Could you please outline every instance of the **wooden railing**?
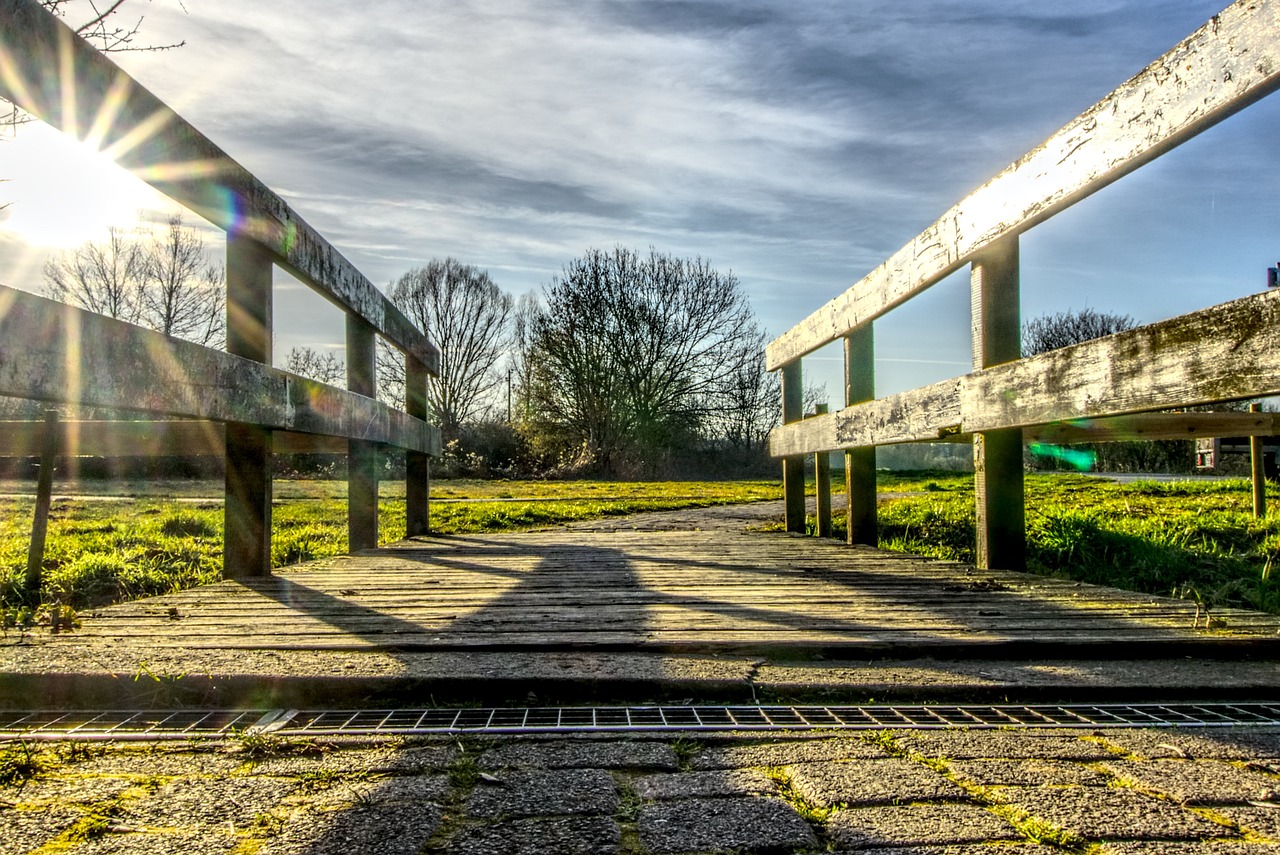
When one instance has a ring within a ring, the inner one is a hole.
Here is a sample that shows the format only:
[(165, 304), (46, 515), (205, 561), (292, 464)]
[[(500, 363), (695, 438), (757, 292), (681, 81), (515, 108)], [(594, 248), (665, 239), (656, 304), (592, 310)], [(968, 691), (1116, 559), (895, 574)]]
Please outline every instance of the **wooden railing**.
[[(438, 430), (427, 422), (426, 379), (439, 370), (439, 352), (399, 309), (273, 192), (185, 120), (32, 0), (0, 0), (0, 94), (49, 124), (80, 139), (90, 135), (118, 151), (117, 161), (148, 183), (226, 232), (227, 352), (210, 349), (10, 288), (0, 287), (0, 395), (132, 411), (201, 421), (155, 423), (134, 450), (202, 452), (221, 449), (226, 454), (225, 573), (232, 578), (270, 573), (272, 452), (276, 450), (333, 449), (335, 438), (348, 453), (350, 549), (377, 545), (377, 448), (382, 445), (406, 449), (408, 535), (425, 533), (429, 526), (429, 459), (441, 449)], [(339, 389), (272, 368), (272, 273), (277, 264), (344, 310), (347, 320), (347, 390)], [(375, 400), (375, 342), (379, 334), (405, 354), (406, 414)], [(91, 447), (124, 448), (138, 424), (89, 425), (59, 430), (54, 444), (66, 455)]]
[[(1130, 428), (1145, 421), (1130, 414), (1280, 393), (1280, 292), (1259, 294), (1134, 330), (1028, 358), (1020, 358), (1019, 235), (1280, 87), (1280, 0), (1240, 0), (961, 202), (855, 285), (768, 345), (767, 368), (782, 371), (783, 423), (770, 437), (771, 454), (783, 458), (788, 530), (805, 531), (803, 460), (807, 454), (845, 449), (850, 543), (876, 543), (875, 446), (896, 443), (972, 437), (977, 491), (977, 564), (984, 567), (1022, 568), (1025, 550), (1022, 447), (1025, 428), (1070, 436), (1071, 428), (1052, 426), (1080, 419), (1101, 420), (1098, 431), (1114, 435), (1126, 428), (1106, 419), (1127, 416)], [(971, 265), (973, 374), (882, 398), (874, 397), (873, 321), (966, 265)], [(845, 352), (846, 406), (838, 412), (802, 420), (802, 357), (842, 338)], [(1177, 424), (1150, 422), (1145, 438), (1197, 436), (1194, 415)], [(1274, 432), (1270, 419), (1253, 432)], [(1224, 435), (1246, 434), (1233, 424)]]

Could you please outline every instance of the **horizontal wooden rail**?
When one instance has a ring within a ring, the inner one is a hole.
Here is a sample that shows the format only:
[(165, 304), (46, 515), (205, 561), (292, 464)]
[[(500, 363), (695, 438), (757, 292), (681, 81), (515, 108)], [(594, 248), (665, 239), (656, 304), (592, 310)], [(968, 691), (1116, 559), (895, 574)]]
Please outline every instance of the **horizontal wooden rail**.
[(868, 323), (959, 269), (990, 243), (1024, 231), (1104, 187), (1280, 87), (1280, 0), (1241, 0), (1232, 5), (943, 215), (940, 219), (853, 286), (768, 345), (766, 356), (768, 370), (778, 369)]
[[(968, 375), (775, 428), (770, 437), (770, 453), (775, 456), (792, 456), (839, 449), (918, 441), (936, 441), (951, 436), (1258, 397), (1280, 393), (1280, 363), (1274, 357), (1280, 350), (1280, 291), (1246, 297), (1169, 320), (972, 373)], [(1248, 435), (1233, 428), (1227, 435)]]
[(272, 253), (272, 259), (347, 311), (360, 316), (397, 347), (419, 359), (432, 375), (439, 372), (439, 352), (413, 323), (346, 259), (270, 189), (194, 127), (33, 0), (0, 0), (0, 31), (4, 31), (4, 44), (0, 51), (0, 94), (40, 119), (80, 140), (92, 139), (115, 160), (149, 184), (229, 233), (248, 235)]
[[(115, 458), (134, 457), (199, 456), (223, 457), (225, 453), (225, 426), (218, 422), (186, 420), (159, 421), (147, 420), (72, 420), (54, 422), (54, 440), (58, 455)], [(48, 429), (43, 421), (0, 421), (0, 458), (40, 457)], [(272, 435), (272, 452), (276, 454), (317, 453), (345, 455), (349, 449), (344, 438), (276, 430)]]
[(439, 429), (378, 401), (238, 357), (0, 285), (0, 395), (224, 422), (252, 423), (266, 429), (301, 432), (384, 443), (421, 453), (440, 454)]

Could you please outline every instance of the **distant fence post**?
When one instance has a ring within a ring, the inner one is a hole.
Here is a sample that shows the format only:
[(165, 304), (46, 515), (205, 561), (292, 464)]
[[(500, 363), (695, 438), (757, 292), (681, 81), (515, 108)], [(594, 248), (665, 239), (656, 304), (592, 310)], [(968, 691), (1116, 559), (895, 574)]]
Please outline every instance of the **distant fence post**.
[[(876, 486), (876, 450), (874, 446), (845, 450), (845, 469), (847, 516), (847, 543), (878, 546), (878, 527)], [(845, 396), (846, 406), (874, 399), (874, 333), (872, 323), (868, 322), (850, 333), (844, 338)]]
[(42, 570), (51, 500), (53, 471), (60, 444), (60, 429), (57, 410), (45, 410), (41, 443), (41, 453), (31, 538), (29, 544), (28, 558), (24, 582), (24, 589), (29, 599), (39, 602), (38, 592), (42, 582)]
[[(1266, 485), (1264, 459), (1263, 437), (1258, 435), (1250, 435), (1250, 444), (1251, 468), (1253, 501), (1253, 516), (1257, 519), (1263, 519), (1266, 515)], [(1254, 403), (1249, 405), (1249, 411), (1256, 413), (1261, 412), (1261, 404)]]
[[(973, 437), (976, 499), (976, 565), (983, 569), (1025, 570), (1025, 518), (1022, 432), (1018, 427), (977, 433)], [(1016, 234), (993, 243), (973, 260), (971, 276), (972, 333), (974, 369), (978, 370), (1021, 359), (1020, 324), (1019, 244)]]
[[(224, 536), (224, 575), (232, 579), (269, 575), (271, 567), (272, 463), (270, 430), (253, 424), (230, 422), (226, 425)], [(262, 247), (246, 235), (233, 231), (227, 235), (227, 269), (226, 337), (228, 353), (268, 365), (272, 363), (272, 256)]]
[[(804, 455), (796, 455), (783, 458), (783, 484), (786, 531), (804, 533), (806, 529), (804, 467)], [(801, 421), (803, 417), (803, 396), (801, 359), (797, 359), (781, 368), (782, 422), (786, 424)]]
[[(406, 536), (410, 537), (429, 534), (430, 530), (430, 455), (420, 452), (406, 451)], [(429, 414), (427, 393), (428, 371), (421, 361), (410, 354), (405, 355), (405, 403), (407, 414), (426, 421)]]
[[(377, 444), (363, 439), (348, 439), (348, 512), (349, 546), (350, 551), (375, 548), (378, 540), (378, 505)], [(349, 391), (372, 398), (376, 397), (376, 337), (374, 328), (365, 320), (349, 313), (346, 317), (346, 345), (347, 383)]]
[[(832, 537), (831, 475), (830, 452), (821, 451), (814, 454), (815, 469), (816, 519), (817, 517), (816, 534), (820, 537)], [(816, 405), (815, 415), (823, 415), (828, 413), (830, 407), (826, 404)]]

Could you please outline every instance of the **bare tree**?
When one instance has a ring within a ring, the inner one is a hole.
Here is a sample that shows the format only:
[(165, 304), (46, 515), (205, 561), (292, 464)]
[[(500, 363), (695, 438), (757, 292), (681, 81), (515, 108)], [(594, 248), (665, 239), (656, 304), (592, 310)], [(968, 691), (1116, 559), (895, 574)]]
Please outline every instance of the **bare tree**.
[(46, 294), (52, 298), (131, 323), (137, 323), (142, 315), (137, 286), (143, 260), (137, 243), (120, 229), (111, 226), (108, 239), (102, 243), (87, 242), (75, 250), (47, 261), (43, 268)]
[(656, 471), (668, 456), (704, 436), (714, 410), (724, 398), (726, 386), (758, 356), (759, 331), (738, 280), (731, 274), (721, 274), (702, 258), (680, 259), (651, 250), (647, 256), (619, 247), (610, 252), (594, 250), (571, 262), (544, 290), (544, 305), (532, 320), (528, 366), (528, 392), (535, 422), (547, 430), (559, 432), (567, 444), (584, 446), (601, 470), (617, 472), (626, 467)]
[(182, 215), (176, 214), (170, 217), (164, 230), (151, 236), (141, 250), (138, 277), (142, 325), (210, 347), (222, 347), (225, 329), (225, 268), (210, 261), (203, 240), (197, 231), (184, 225)]
[(1086, 307), (1080, 310), (1070, 310), (1041, 316), (1026, 322), (1022, 330), (1022, 352), (1024, 356), (1030, 356), (1135, 328), (1136, 323), (1131, 316), (1097, 311)]
[(440, 375), (429, 383), (428, 396), (445, 441), (457, 437), (460, 426), (477, 419), (491, 400), (498, 381), (495, 368), (506, 347), (514, 298), (501, 291), (485, 271), (447, 257), (409, 271), (391, 286), (389, 297), (440, 349)]
[(112, 227), (105, 242), (87, 242), (76, 249), (47, 261), (43, 269), (46, 293), (52, 298), (208, 346), (221, 347), (225, 323), (225, 277), (223, 267), (210, 261), (200, 235), (175, 215), (161, 232), (142, 239)]
[(294, 347), (287, 354), (284, 367), (286, 371), (324, 383), (340, 387), (345, 386), (346, 374), (345, 362), (330, 350), (322, 352), (310, 347)]

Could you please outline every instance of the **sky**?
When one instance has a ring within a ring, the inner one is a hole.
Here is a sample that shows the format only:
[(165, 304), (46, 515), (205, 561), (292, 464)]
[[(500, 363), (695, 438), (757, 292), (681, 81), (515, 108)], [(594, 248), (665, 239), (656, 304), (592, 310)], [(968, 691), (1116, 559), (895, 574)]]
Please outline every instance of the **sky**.
[[(127, 70), (281, 195), (380, 288), (431, 258), (450, 256), (488, 270), (499, 286), (516, 295), (538, 289), (587, 248), (623, 246), (705, 258), (737, 276), (770, 335), (781, 333), (857, 281), (956, 203), (1220, 11), (1224, 0), (842, 0), (373, 0), (360, 4), (330, 0), (128, 0), (125, 15), (144, 16), (141, 36), (154, 43), (186, 41), (177, 51), (117, 55)], [(1155, 321), (1265, 289), (1265, 270), (1280, 258), (1280, 96), (1270, 97), (1027, 234), (1022, 239), (1023, 317), (1086, 307)], [(39, 290), (39, 262), (58, 249), (105, 236), (106, 219), (135, 217), (155, 202), (101, 165), (79, 173), (47, 129), (26, 127), (0, 146), (0, 196), (14, 203), (0, 213), (0, 283)], [(962, 271), (877, 323), (877, 392), (889, 393), (968, 372), (970, 363), (968, 279)], [(281, 276), (277, 291), (277, 358), (294, 345), (338, 347), (343, 327), (337, 311)], [(805, 361), (806, 371), (840, 405), (839, 355), (828, 348)]]

